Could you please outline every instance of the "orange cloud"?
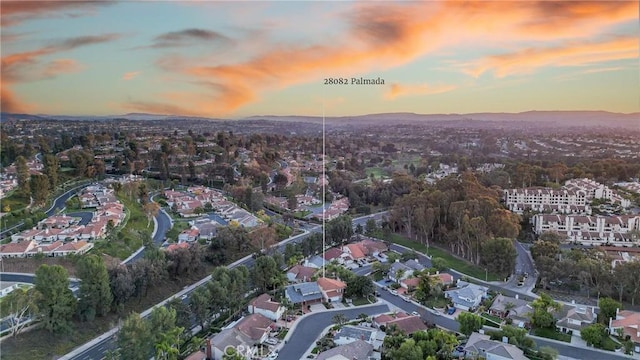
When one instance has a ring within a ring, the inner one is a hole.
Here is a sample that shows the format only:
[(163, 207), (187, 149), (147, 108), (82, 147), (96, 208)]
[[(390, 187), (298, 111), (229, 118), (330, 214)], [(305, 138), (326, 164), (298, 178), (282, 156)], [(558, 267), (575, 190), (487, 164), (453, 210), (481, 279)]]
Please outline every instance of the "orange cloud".
[(25, 113), (32, 112), (35, 108), (34, 106), (25, 103), (19, 100), (11, 90), (11, 89), (6, 86), (6, 82), (5, 84), (0, 83), (0, 107), (3, 112), (16, 113)]
[(138, 71), (133, 71), (135, 72), (129, 72), (125, 73), (122, 77), (123, 80), (127, 81), (132, 79), (139, 75), (142, 72)]
[(72, 59), (57, 59), (47, 64), (43, 70), (41, 74), (41, 78), (51, 78), (56, 76), (60, 74), (72, 73), (80, 71), (84, 68), (82, 65), (76, 61)]
[(637, 37), (620, 37), (612, 40), (597, 42), (572, 42), (563, 46), (547, 48), (529, 48), (512, 53), (492, 56), (482, 59), (466, 72), (476, 77), (488, 71), (493, 71), (498, 78), (516, 74), (528, 74), (541, 67), (556, 66), (578, 66), (615, 60), (638, 58), (639, 52), (639, 46)]
[(0, 2), (0, 21), (2, 27), (15, 25), (24, 21), (41, 18), (56, 16), (77, 16), (77, 13), (68, 14), (67, 11), (79, 11), (82, 13), (93, 11), (98, 7), (116, 3), (113, 1), (76, 0), (70, 1), (27, 1), (21, 0), (19, 1), (4, 1)]
[[(160, 59), (157, 63), (161, 68), (188, 76), (207, 86), (213, 95), (202, 107), (191, 101), (189, 108), (200, 109), (204, 115), (209, 108), (216, 114), (227, 114), (259, 98), (261, 92), (313, 81), (329, 76), (355, 76), (402, 65), (436, 50), (466, 42), (489, 42), (512, 45), (522, 41), (540, 41), (565, 38), (578, 39), (599, 33), (613, 25), (637, 18), (637, 2), (589, 1), (552, 2), (546, 1), (463, 1), (453, 0), (440, 2), (382, 3), (354, 3), (348, 12), (342, 14), (348, 25), (348, 30), (342, 38), (301, 46), (274, 45), (244, 62), (233, 64), (219, 64), (220, 57), (210, 60), (217, 65), (202, 65), (202, 59), (193, 62), (173, 56)], [(629, 57), (629, 41), (623, 44), (609, 43), (627, 48), (618, 52), (605, 49), (605, 44), (596, 49), (591, 45), (575, 45), (564, 52), (560, 48), (548, 50), (522, 50), (522, 55), (498, 57), (472, 64), (471, 72), (479, 74), (493, 68), (500, 77), (512, 73), (531, 71), (539, 66), (575, 64)], [(389, 99), (402, 95), (435, 93), (453, 90), (453, 86), (438, 86), (394, 85), (384, 96)], [(535, 19), (548, 19), (552, 26)], [(554, 56), (563, 56), (562, 61)]]
[(85, 36), (70, 38), (55, 42), (45, 47), (35, 50), (12, 54), (0, 58), (0, 76), (3, 82), (2, 93), (2, 97), (3, 111), (10, 111), (4, 109), (15, 109), (20, 111), (29, 107), (18, 99), (10, 89), (11, 85), (19, 82), (34, 81), (51, 78), (61, 74), (77, 72), (82, 70), (82, 65), (73, 59), (59, 59), (51, 61), (45, 64), (40, 61), (42, 57), (64, 51), (72, 50), (79, 47), (107, 42), (115, 40), (122, 36), (114, 33), (94, 36)]
[(451, 91), (457, 88), (455, 85), (441, 85), (431, 86), (426, 84), (418, 85), (406, 85), (395, 83), (390, 86), (388, 91), (385, 93), (384, 97), (389, 100), (394, 99), (399, 96), (418, 95), (427, 95), (443, 93)]

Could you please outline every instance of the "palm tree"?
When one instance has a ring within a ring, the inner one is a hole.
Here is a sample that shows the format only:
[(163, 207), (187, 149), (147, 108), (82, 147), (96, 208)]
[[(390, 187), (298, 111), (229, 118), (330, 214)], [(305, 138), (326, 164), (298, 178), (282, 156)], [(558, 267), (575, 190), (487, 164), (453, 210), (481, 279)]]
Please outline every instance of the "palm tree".
[(511, 302), (506, 302), (504, 306), (504, 312), (503, 317), (506, 317), (510, 311), (511, 310), (514, 308), (515, 308), (515, 304)]

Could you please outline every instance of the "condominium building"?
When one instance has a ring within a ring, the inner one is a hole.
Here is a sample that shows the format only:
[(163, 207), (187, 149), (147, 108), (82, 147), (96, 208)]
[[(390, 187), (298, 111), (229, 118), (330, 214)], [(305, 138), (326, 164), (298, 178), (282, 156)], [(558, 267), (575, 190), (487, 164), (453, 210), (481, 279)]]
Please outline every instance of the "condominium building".
[(521, 214), (526, 210), (530, 210), (536, 212), (549, 212), (565, 214), (591, 214), (591, 209), (587, 202), (586, 192), (562, 189), (558, 190), (548, 188), (532, 187), (530, 188), (508, 189), (504, 191), (504, 199), (507, 208), (516, 213)]
[(560, 215), (544, 214), (537, 214), (532, 217), (533, 229), (536, 234), (540, 234), (547, 231), (553, 231), (558, 233), (567, 237), (567, 240), (589, 245), (607, 244), (607, 243), (620, 246), (629, 245), (640, 240), (636, 238), (634, 242), (632, 230), (640, 231), (640, 215), (606, 216)]
[(608, 200), (613, 203), (618, 204), (624, 208), (630, 207), (630, 201), (624, 198), (605, 185), (590, 179), (584, 178), (579, 179), (572, 179), (565, 182), (564, 188), (570, 190), (584, 192), (586, 196), (587, 200), (600, 199)]

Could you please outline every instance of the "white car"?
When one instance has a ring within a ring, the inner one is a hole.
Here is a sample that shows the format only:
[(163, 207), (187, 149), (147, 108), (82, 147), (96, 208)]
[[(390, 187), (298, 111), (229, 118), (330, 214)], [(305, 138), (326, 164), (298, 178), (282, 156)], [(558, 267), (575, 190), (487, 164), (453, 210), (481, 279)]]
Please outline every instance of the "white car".
[(270, 338), (266, 340), (265, 339), (265, 343), (271, 345), (276, 345), (278, 344), (278, 340), (274, 338)]
[(417, 311), (413, 311), (411, 314), (415, 316), (419, 316), (419, 313)]
[(267, 360), (273, 360), (277, 359), (278, 355), (278, 353), (277, 352), (273, 352), (271, 353), (270, 353), (266, 359)]

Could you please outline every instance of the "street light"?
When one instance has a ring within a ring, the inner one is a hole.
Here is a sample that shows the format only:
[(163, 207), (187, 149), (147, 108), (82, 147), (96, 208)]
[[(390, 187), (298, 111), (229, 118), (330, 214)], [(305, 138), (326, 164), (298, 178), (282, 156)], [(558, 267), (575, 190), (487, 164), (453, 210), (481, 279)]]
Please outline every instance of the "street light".
[(486, 267), (485, 269), (485, 282), (489, 281), (488, 280), (488, 271)]

